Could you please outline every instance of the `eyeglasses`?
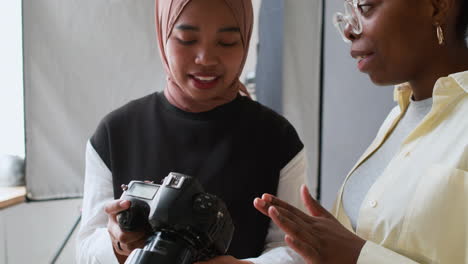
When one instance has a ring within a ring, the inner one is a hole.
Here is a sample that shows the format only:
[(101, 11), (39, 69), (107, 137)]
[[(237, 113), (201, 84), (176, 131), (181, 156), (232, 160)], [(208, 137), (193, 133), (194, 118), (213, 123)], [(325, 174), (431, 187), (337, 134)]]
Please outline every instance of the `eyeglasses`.
[(345, 0), (344, 4), (345, 10), (344, 14), (339, 12), (335, 13), (333, 18), (333, 22), (343, 39), (347, 43), (352, 42), (347, 38), (345, 34), (345, 30), (349, 27), (351, 27), (352, 32), (357, 35), (362, 34), (362, 24), (360, 16), (359, 5), (359, 0)]

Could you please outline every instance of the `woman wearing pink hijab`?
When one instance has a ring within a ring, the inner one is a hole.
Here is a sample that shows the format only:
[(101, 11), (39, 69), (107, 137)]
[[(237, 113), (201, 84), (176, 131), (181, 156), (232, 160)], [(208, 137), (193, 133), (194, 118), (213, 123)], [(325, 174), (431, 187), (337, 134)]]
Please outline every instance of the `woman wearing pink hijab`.
[(156, 0), (156, 26), (161, 57), (167, 74), (167, 84), (163, 92), (157, 92), (131, 102), (107, 115), (101, 122), (88, 143), (86, 155), (86, 170), (81, 228), (78, 237), (78, 263), (123, 263), (132, 250), (142, 247), (149, 234), (144, 232), (123, 232), (116, 221), (116, 214), (130, 207), (130, 201), (118, 200), (122, 193), (120, 186), (134, 180), (150, 180), (158, 183), (170, 172), (177, 172), (196, 177), (207, 192), (218, 195), (227, 205), (235, 226), (235, 232), (227, 255), (208, 260), (209, 264), (224, 263), (254, 264), (295, 263), (300, 262), (300, 257), (283, 243), (283, 233), (265, 217), (255, 210), (251, 201), (263, 193), (274, 193), (295, 206), (301, 206), (298, 188), (304, 182), (306, 167), (305, 151), (296, 131), (288, 121), (271, 110), (250, 99), (244, 86), (239, 80), (246, 58), (252, 31), (253, 17), (251, 0)]

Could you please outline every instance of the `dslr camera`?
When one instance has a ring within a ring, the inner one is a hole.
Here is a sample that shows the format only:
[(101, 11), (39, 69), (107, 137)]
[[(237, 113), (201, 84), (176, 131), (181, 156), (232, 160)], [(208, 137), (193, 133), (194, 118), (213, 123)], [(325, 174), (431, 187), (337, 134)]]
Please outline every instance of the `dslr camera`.
[(205, 193), (200, 183), (194, 178), (183, 174), (171, 172), (163, 181), (161, 185), (148, 182), (132, 181), (127, 185), (122, 186), (123, 192), (121, 199), (130, 200), (131, 204), (129, 209), (118, 214), (117, 219), (122, 230), (127, 231), (144, 231), (151, 234), (147, 240), (143, 249), (135, 249), (127, 259), (126, 263), (137, 264), (155, 263), (160, 264), (191, 264), (197, 261), (207, 260), (216, 256), (224, 255), (229, 247), (234, 231), (234, 226), (230, 215), (224, 202), (213, 194)]

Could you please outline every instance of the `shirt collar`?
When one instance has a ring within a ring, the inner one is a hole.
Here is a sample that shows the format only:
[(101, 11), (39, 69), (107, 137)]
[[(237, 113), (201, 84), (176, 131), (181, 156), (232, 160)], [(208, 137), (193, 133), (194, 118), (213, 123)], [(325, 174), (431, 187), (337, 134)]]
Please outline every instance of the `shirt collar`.
[(468, 93), (468, 71), (464, 71), (464, 72), (455, 73), (448, 76), (450, 77), (457, 82), (460, 87), (466, 92), (464, 93)]
[(412, 91), (411, 87), (409, 83), (405, 83), (397, 85), (396, 84), (394, 91), (394, 101), (398, 102), (401, 112), (404, 112), (408, 106), (410, 102), (410, 99), (412, 95)]
[[(463, 93), (468, 93), (468, 70), (463, 72), (455, 73), (450, 75), (446, 77), (439, 78), (435, 84), (434, 89), (433, 96), (434, 102), (439, 100), (440, 97), (449, 97)], [(409, 83), (404, 83), (395, 86), (394, 93), (394, 101), (398, 102), (400, 109), (402, 112), (406, 110), (410, 102), (410, 99), (412, 95), (412, 91), (411, 87)]]

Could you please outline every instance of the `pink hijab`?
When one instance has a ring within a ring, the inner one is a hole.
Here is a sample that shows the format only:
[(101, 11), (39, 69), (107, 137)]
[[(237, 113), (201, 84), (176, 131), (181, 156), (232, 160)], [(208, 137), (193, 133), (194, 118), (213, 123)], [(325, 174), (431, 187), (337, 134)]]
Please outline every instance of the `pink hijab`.
[(166, 53), (166, 43), (178, 18), (187, 4), (192, 0), (156, 0), (156, 28), (160, 53), (167, 75), (167, 85), (165, 91), (165, 95), (170, 103), (185, 111), (194, 112), (202, 112), (207, 111), (216, 107), (227, 103), (234, 99), (239, 92), (241, 92), (250, 98), (250, 96), (245, 86), (240, 82), (239, 78), (246, 61), (253, 27), (253, 10), (251, 0), (218, 0), (225, 2), (231, 9), (240, 29), (244, 50), (244, 57), (236, 79), (231, 85), (225, 96), (213, 99), (209, 102), (198, 102), (185, 93), (174, 80), (173, 75), (170, 69)]

